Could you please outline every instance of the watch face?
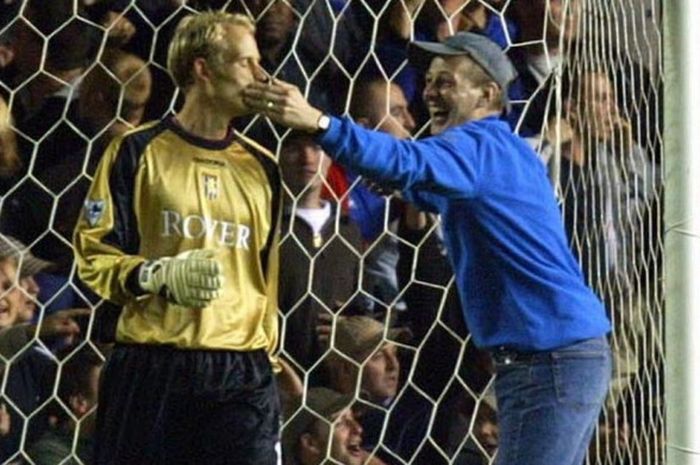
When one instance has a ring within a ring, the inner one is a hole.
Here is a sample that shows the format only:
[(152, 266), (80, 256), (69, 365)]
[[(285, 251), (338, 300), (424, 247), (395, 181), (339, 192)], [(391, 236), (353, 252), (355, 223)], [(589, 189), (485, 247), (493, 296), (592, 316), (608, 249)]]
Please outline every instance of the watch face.
[(330, 117), (326, 115), (322, 115), (319, 119), (318, 124), (319, 129), (322, 130), (327, 130), (330, 125)]

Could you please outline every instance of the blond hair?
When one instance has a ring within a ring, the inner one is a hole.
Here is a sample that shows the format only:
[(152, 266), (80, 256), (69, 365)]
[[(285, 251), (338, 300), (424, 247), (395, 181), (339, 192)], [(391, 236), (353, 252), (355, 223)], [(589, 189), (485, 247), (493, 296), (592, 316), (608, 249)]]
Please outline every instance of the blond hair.
[(9, 177), (17, 173), (22, 165), (17, 150), (16, 139), (14, 131), (11, 126), (12, 122), (12, 118), (10, 110), (4, 99), (0, 96), (0, 177)]
[(243, 28), (252, 34), (255, 34), (255, 26), (251, 19), (244, 15), (215, 11), (210, 11), (184, 17), (178, 25), (169, 47), (167, 62), (168, 69), (178, 87), (185, 89), (194, 83), (194, 77), (192, 73), (192, 65), (196, 58), (205, 58), (216, 71), (220, 70), (230, 58), (231, 46), (224, 33), (224, 26), (237, 26)]

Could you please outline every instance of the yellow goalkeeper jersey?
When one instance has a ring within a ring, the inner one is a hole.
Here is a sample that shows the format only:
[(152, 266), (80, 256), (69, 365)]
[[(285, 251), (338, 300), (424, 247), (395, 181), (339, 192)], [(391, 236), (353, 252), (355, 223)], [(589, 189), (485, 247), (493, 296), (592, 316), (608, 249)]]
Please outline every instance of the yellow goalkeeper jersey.
[[(188, 134), (170, 118), (159, 122), (147, 124), (116, 139), (109, 145), (97, 170), (74, 235), (74, 245), (80, 278), (100, 296), (123, 306), (117, 325), (115, 338), (118, 343), (166, 344), (189, 349), (220, 349), (246, 351), (264, 348), (272, 355), (278, 339), (277, 297), (278, 275), (278, 250), (281, 184), (278, 166), (270, 153), (249, 139), (233, 131), (225, 141), (210, 141)], [(148, 294), (137, 298), (132, 292), (130, 273), (145, 260), (178, 255), (182, 251), (201, 248), (214, 249), (223, 267), (225, 283), (222, 295), (205, 308), (197, 310), (172, 304), (160, 296)]]

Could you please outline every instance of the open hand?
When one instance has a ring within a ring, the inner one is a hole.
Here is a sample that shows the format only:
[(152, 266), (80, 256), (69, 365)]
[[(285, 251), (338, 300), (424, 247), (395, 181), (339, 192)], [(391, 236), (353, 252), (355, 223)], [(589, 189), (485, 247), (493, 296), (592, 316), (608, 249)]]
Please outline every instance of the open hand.
[(266, 83), (256, 82), (251, 84), (243, 90), (243, 100), (250, 109), (257, 113), (263, 114), (275, 122), (291, 128), (312, 133), (318, 129), (318, 121), (323, 113), (308, 102), (296, 86), (277, 79), (272, 79)]

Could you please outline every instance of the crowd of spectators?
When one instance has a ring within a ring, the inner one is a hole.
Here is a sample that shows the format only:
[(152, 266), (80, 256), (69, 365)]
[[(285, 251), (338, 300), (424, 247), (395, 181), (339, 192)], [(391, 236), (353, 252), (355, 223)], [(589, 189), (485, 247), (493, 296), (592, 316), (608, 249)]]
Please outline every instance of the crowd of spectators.
[[(299, 86), (316, 106), (334, 114), (347, 113), (364, 126), (402, 138), (422, 137), (427, 115), (420, 101), (422, 82), (406, 61), (406, 43), (414, 39), (440, 39), (463, 29), (486, 35), (508, 52), (520, 75), (510, 88), (511, 111), (502, 116), (537, 148), (560, 196), (566, 231), (588, 281), (604, 300), (614, 324), (615, 375), (609, 401), (591, 452), (603, 464), (642, 464), (633, 451), (653, 451), (660, 446), (653, 435), (631, 442), (630, 430), (647, 427), (628, 412), (659, 407), (662, 387), (658, 326), (652, 307), (660, 273), (660, 219), (659, 88), (653, 73), (638, 64), (601, 61), (600, 56), (616, 57), (612, 41), (607, 52), (593, 54), (586, 48), (583, 0), (364, 0), (51, 0), (14, 0), (0, 6), (0, 463), (90, 463), (93, 422), (100, 370), (109, 348), (110, 322), (116, 309), (92, 295), (77, 279), (70, 242), (91, 177), (110, 138), (176, 109), (179, 97), (165, 69), (165, 50), (178, 19), (192, 9), (223, 8), (252, 16), (264, 67), (269, 73)], [(318, 465), (329, 457), (342, 464), (488, 464), (498, 449), (498, 431), (489, 356), (471, 345), (442, 241), (439, 217), (421, 211), (333, 163), (312, 137), (277, 127), (259, 117), (234, 122), (238, 128), (278, 155), (284, 186), (279, 305), (282, 325), (280, 391), (285, 416), (282, 441), (285, 465)], [(560, 85), (563, 104), (554, 103)], [(642, 97), (646, 108), (631, 106)]]

